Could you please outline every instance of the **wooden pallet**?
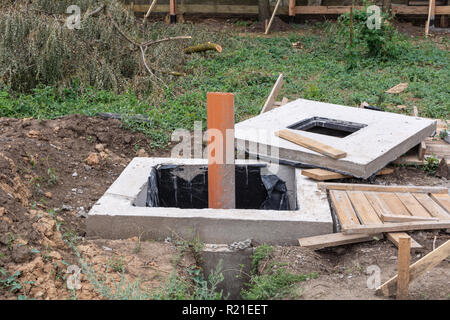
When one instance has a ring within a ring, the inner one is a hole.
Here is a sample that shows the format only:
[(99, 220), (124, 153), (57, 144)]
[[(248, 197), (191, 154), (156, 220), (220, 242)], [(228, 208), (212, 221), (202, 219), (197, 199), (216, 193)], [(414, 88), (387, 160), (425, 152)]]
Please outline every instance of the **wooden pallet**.
[[(368, 241), (367, 235), (385, 232), (388, 240), (398, 247), (400, 237), (408, 235), (402, 231), (425, 229), (441, 228), (444, 222), (444, 228), (448, 228), (445, 223), (450, 222), (450, 197), (446, 189), (414, 186), (388, 186), (322, 183), (321, 187), (328, 188), (332, 206), (337, 217), (343, 236), (354, 236), (359, 235), (362, 241)], [(411, 250), (422, 250), (422, 246), (411, 238)]]
[(332, 184), (321, 183), (329, 190), (332, 205), (344, 234), (351, 234), (361, 233), (364, 229), (366, 234), (408, 230), (408, 225), (411, 225), (411, 230), (440, 228), (450, 221), (450, 197), (447, 190), (442, 188), (430, 189), (430, 187), (406, 186), (381, 186), (371, 185), (372, 189), (366, 185)]

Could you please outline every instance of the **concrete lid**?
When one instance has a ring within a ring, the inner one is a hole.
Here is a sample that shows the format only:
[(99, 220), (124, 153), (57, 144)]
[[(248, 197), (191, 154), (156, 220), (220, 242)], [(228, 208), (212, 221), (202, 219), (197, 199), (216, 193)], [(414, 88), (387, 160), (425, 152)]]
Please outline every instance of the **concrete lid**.
[[(236, 124), (235, 129), (235, 135), (237, 142), (251, 142), (267, 146), (278, 146), (280, 159), (290, 160), (336, 170), (365, 179), (434, 133), (436, 126), (436, 121), (427, 119), (365, 109), (350, 107), (302, 99), (299, 99), (255, 117)], [(275, 132), (288, 127), (298, 122), (313, 117), (319, 117), (362, 124), (366, 126), (351, 134), (342, 138), (304, 131), (290, 129), (297, 133), (331, 146), (347, 153), (347, 157), (336, 160), (275, 136)]]

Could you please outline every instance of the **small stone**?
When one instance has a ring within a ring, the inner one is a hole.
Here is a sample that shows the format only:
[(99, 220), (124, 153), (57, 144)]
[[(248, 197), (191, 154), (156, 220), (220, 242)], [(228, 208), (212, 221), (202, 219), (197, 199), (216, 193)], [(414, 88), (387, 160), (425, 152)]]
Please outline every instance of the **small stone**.
[(72, 188), (71, 190), (74, 194), (75, 192), (76, 194), (77, 190), (76, 188)]
[(6, 213), (6, 209), (4, 207), (0, 207), (0, 217), (4, 215)]
[(102, 151), (100, 153), (100, 157), (104, 160), (108, 158), (108, 154), (106, 152)]
[(64, 204), (62, 207), (62, 210), (66, 211), (70, 211), (73, 210), (73, 207), (69, 205)]
[(106, 247), (107, 246), (102, 246), (102, 248), (106, 251), (112, 251), (112, 248)]
[(148, 157), (148, 155), (146, 151), (142, 148), (138, 150), (136, 154), (138, 157)]
[(88, 157), (85, 160), (86, 163), (91, 166), (96, 165), (98, 165), (100, 162), (99, 155), (96, 153), (90, 153)]
[(27, 133), (27, 137), (32, 138), (36, 138), (40, 136), (40, 131), (36, 130), (31, 130)]
[(103, 144), (96, 144), (95, 146), (95, 150), (99, 152), (101, 152), (105, 150), (105, 145)]
[(47, 192), (43, 194), (45, 195), (44, 196), (50, 199), (52, 198), (52, 193), (51, 192)]
[(77, 177), (78, 175), (77, 171), (76, 173), (75, 171), (72, 175), (72, 177)]
[(88, 215), (85, 210), (84, 207), (80, 207), (78, 208), (77, 217), (87, 218)]

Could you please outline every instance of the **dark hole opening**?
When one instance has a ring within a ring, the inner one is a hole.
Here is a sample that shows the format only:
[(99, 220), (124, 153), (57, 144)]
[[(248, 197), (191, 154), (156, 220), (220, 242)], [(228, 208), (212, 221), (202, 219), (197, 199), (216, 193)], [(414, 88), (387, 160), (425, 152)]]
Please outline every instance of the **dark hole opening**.
[[(183, 165), (160, 165), (151, 169), (148, 183), (146, 207), (174, 207), (186, 209), (199, 209), (208, 208), (208, 170), (207, 166)], [(265, 165), (235, 165), (235, 183), (236, 209), (290, 210), (289, 200), (286, 185), (286, 183), (275, 175), (261, 175), (261, 169)]]
[(320, 117), (314, 117), (298, 122), (288, 127), (288, 128), (298, 130), (342, 138), (347, 136), (367, 126), (368, 125), (351, 122), (331, 119)]

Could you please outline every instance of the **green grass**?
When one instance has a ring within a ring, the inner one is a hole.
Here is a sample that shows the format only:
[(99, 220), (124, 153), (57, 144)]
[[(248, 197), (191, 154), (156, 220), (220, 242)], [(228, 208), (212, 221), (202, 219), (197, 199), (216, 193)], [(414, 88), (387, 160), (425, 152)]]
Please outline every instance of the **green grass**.
[(244, 289), (241, 294), (243, 299), (248, 300), (257, 300), (280, 299), (294, 293), (297, 283), (317, 278), (319, 276), (317, 273), (305, 274), (307, 275), (299, 274), (294, 274), (289, 272), (285, 269), (281, 268), (269, 274), (257, 275), (252, 276), (248, 289)]
[[(172, 81), (164, 92), (163, 99), (154, 99), (151, 92), (145, 101), (139, 100), (132, 91), (121, 94), (91, 89), (79, 89), (74, 78), (73, 85), (61, 91), (50, 87), (42, 87), (29, 94), (14, 95), (6, 89), (0, 90), (0, 116), (17, 117), (52, 118), (68, 114), (79, 114), (94, 115), (99, 112), (114, 112), (127, 115), (138, 114), (148, 115), (150, 123), (138, 123), (125, 119), (126, 125), (150, 135), (153, 141), (152, 148), (166, 147), (172, 131), (177, 128), (193, 129), (193, 121), (201, 120), (206, 127), (206, 93), (212, 91), (234, 92), (235, 98), (236, 122), (258, 114), (279, 73), (285, 73), (285, 83), (279, 97), (286, 96), (291, 100), (302, 97), (308, 99), (352, 106), (356, 106), (365, 101), (389, 111), (397, 111), (395, 105), (407, 105), (410, 112), (415, 104), (418, 108), (421, 116), (449, 119), (450, 113), (450, 76), (448, 42), (444, 37), (439, 46), (430, 40), (401, 38), (403, 50), (397, 58), (385, 61), (360, 55), (353, 63), (355, 67), (350, 69), (343, 49), (332, 33), (327, 36), (320, 36), (310, 32), (303, 34), (292, 32), (283, 37), (262, 37), (230, 35), (222, 38), (223, 53), (198, 54), (186, 59), (184, 68), (188, 74)], [(386, 90), (401, 82), (408, 82), (409, 86), (402, 94), (385, 94)], [(301, 42), (303, 49), (292, 48), (292, 42)], [(315, 29), (332, 30), (328, 25), (321, 25)]]

